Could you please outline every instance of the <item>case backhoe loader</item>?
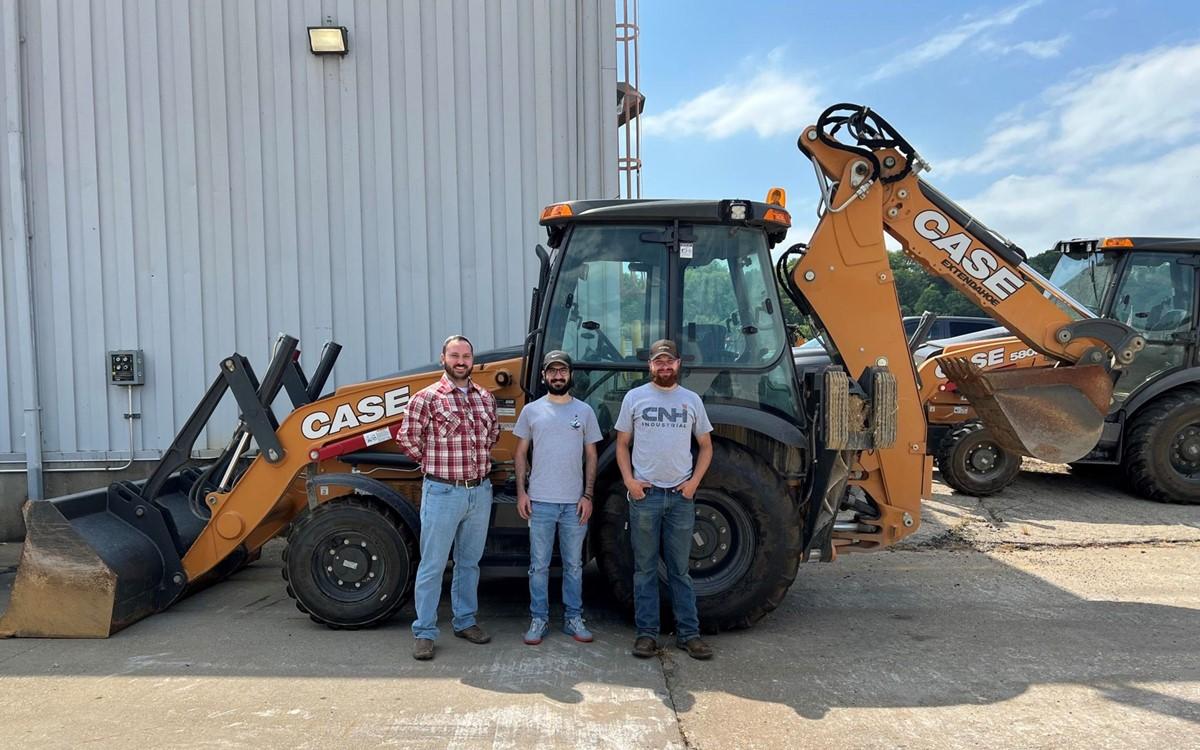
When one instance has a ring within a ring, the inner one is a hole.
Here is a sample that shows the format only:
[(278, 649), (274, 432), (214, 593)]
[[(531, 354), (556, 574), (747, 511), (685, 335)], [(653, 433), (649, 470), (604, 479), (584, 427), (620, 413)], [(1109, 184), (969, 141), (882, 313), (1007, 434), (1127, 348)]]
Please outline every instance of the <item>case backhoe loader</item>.
[[(485, 564), (527, 565), (527, 526), (516, 513), (511, 481), (514, 421), (524, 402), (540, 393), (536, 364), (547, 349), (565, 349), (576, 360), (574, 394), (592, 405), (608, 435), (624, 393), (646, 380), (648, 344), (658, 338), (675, 338), (684, 357), (683, 384), (701, 395), (715, 428), (713, 466), (698, 493), (691, 566), (702, 622), (708, 629), (748, 626), (779, 604), (803, 560), (832, 561), (839, 552), (883, 548), (916, 531), (931, 481), (924, 414), (883, 239), (887, 231), (930, 272), (946, 278), (1034, 348), (1061, 364), (992, 380), (963, 360), (943, 360), (984, 421), (1023, 452), (1056, 460), (1075, 460), (1091, 449), (1108, 409), (1114, 371), (1132, 362), (1143, 341), (1118, 321), (1076, 320), (1043, 294), (1067, 298), (1024, 263), (1023, 255), (918, 177), (924, 162), (884, 120), (862, 106), (836, 105), (802, 133), (798, 147), (814, 163), (821, 193), (821, 220), (789, 279), (790, 294), (821, 327), (836, 351), (833, 365), (800, 378), (793, 365), (768, 253), (791, 226), (782, 190), (771, 190), (766, 201), (587, 200), (553, 204), (540, 217), (549, 235), (523, 347), (478, 355), (473, 379), (495, 393), (505, 431), (493, 454), (496, 499)], [(268, 539), (287, 531), (283, 576), (298, 606), (322, 624), (351, 628), (381, 623), (408, 600), (415, 567), (420, 473), (393, 441), (409, 396), (441, 375), (436, 366), (344, 387), (317, 399), (336, 349), (330, 349), (310, 382), (296, 365), (295, 340), (284, 338), (260, 383), (241, 356), (227, 358), (206, 397), (149, 480), (26, 505), (28, 532), (9, 610), (0, 622), (7, 635), (104, 637), (249, 561)], [(632, 602), (632, 567), (624, 497), (611, 441), (602, 445), (590, 547), (618, 599)], [(190, 447), (225, 389), (232, 389), (243, 419), (221, 458), (203, 469), (185, 468)], [(269, 406), (284, 387), (296, 408), (278, 424)]]
[[(1115, 383), (1112, 403), (1096, 445), (1073, 466), (1119, 466), (1133, 490), (1147, 499), (1175, 503), (1200, 503), (1200, 360), (1198, 356), (1198, 276), (1200, 272), (1200, 238), (1116, 237), (1062, 241), (1054, 247), (1061, 255), (1049, 279), (1086, 307), (1086, 315), (1118, 319), (1143, 334), (1147, 348), (1133, 365), (1124, 369)], [(1021, 457), (998, 444), (933, 360), (918, 365), (930, 428), (930, 443), (944, 482), (958, 490), (973, 494), (992, 494), (1012, 482), (1019, 470)], [(918, 353), (964, 356), (986, 371), (1052, 366), (1055, 362), (1015, 337), (990, 338), (973, 341), (948, 341), (940, 349)]]

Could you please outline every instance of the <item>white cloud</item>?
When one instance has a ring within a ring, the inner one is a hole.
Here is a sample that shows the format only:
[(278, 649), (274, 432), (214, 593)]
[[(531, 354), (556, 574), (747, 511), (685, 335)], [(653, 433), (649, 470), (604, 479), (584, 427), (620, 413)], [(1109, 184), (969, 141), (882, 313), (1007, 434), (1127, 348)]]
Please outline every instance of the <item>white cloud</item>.
[(1033, 116), (1010, 113), (1000, 118), (1001, 128), (988, 137), (980, 151), (972, 156), (944, 160), (934, 165), (945, 174), (976, 173), (1018, 168), (1066, 170), (1113, 159), (1128, 160), (1131, 152), (1143, 158), (1200, 134), (1200, 97), (1194, 96), (1195, 82), (1200, 79), (1200, 44), (1153, 50), (1119, 59), (1106, 69), (1089, 71), (1043, 93)]
[(1038, 59), (1049, 59), (1059, 55), (1071, 36), (1065, 34), (1048, 40), (1023, 42), (1010, 46), (1007, 51), (1023, 52)]
[(752, 131), (761, 137), (797, 132), (812, 121), (822, 109), (819, 89), (796, 74), (789, 74), (779, 68), (780, 56), (776, 50), (767, 57), (770, 67), (744, 80), (732, 81), (710, 88), (692, 99), (658, 114), (645, 114), (642, 119), (642, 133), (649, 136), (676, 137), (699, 136), (709, 139), (723, 139), (745, 131)]
[(960, 24), (952, 30), (938, 34), (911, 50), (898, 56), (876, 70), (870, 80), (877, 81), (892, 77), (941, 59), (951, 54), (968, 42), (979, 37), (987, 31), (1012, 24), (1026, 11), (1040, 4), (1042, 0), (1028, 0), (1020, 4), (1003, 10), (993, 15)]
[(1171, 150), (1155, 158), (1082, 174), (1063, 173), (1008, 176), (996, 182), (976, 197), (963, 202), (965, 207), (979, 219), (1033, 253), (1041, 252), (1060, 239), (1082, 236), (1125, 235), (1200, 236), (1200, 213), (1195, 212), (1193, 187), (1200, 182), (1200, 145), (1190, 145)]
[(1021, 148), (1043, 140), (1050, 130), (1049, 122), (1041, 121), (1029, 121), (1007, 126), (989, 136), (980, 152), (968, 158), (957, 158), (941, 160), (935, 165), (939, 174), (953, 175), (968, 171), (981, 172), (992, 171), (1011, 163), (1014, 154), (1018, 153)]

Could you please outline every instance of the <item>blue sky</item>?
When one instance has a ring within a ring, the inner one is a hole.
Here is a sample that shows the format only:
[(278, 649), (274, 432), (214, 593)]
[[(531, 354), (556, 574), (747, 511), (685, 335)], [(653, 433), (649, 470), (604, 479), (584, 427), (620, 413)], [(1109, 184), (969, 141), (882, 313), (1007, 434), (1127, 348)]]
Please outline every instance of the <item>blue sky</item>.
[(762, 198), (771, 185), (785, 186), (795, 226), (789, 240), (806, 240), (815, 223), (816, 185), (811, 167), (795, 147), (796, 137), (828, 105), (842, 101), (867, 104), (887, 118), (935, 167), (926, 178), (985, 222), (1034, 253), (1065, 237), (1124, 234), (1200, 236), (1200, 2), (1079, 2), (1068, 0), (984, 3), (930, 2), (899, 3), (719, 2), (712, 0), (640, 0), (640, 87), (648, 99), (642, 125), (643, 193), (644, 197)]

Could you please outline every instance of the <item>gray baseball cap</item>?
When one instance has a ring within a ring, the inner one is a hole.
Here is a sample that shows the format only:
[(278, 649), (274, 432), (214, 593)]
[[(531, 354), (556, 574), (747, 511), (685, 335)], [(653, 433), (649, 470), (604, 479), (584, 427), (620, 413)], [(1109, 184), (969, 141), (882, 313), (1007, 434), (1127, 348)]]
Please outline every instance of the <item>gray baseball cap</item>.
[(565, 351), (559, 350), (552, 350), (544, 356), (542, 369), (545, 370), (553, 364), (562, 364), (570, 368), (574, 367), (570, 357)]

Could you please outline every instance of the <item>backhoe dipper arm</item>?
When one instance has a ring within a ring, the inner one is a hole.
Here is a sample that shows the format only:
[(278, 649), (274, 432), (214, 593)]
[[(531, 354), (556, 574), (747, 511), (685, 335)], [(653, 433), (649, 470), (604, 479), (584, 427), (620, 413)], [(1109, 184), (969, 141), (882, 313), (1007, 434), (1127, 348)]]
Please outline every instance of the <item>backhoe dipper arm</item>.
[[(900, 243), (903, 251), (936, 277), (943, 278), (1035, 350), (1063, 363), (1100, 364), (1119, 370), (1130, 362), (1145, 343), (1133, 329), (1117, 321), (1100, 319), (1028, 265), (1022, 250), (985, 226), (918, 175), (927, 167), (916, 152), (886, 121), (863, 106), (841, 104), (827, 109), (815, 126), (805, 129), (798, 147), (819, 167), (821, 178), (837, 183), (837, 195), (827, 196), (825, 209), (831, 214), (849, 209), (848, 202), (862, 202), (867, 193), (878, 193), (882, 212), (870, 228), (879, 226)], [(844, 127), (857, 142), (853, 146), (835, 140), (836, 132)]]
[[(801, 134), (798, 146), (814, 162), (822, 189), (823, 213), (806, 251), (793, 268), (791, 286), (801, 294), (801, 309), (812, 314), (828, 335), (850, 377), (859, 379), (870, 368), (886, 367), (896, 379), (897, 437), (892, 447), (861, 451), (854, 456), (850, 485), (862, 488), (879, 509), (879, 517), (850, 531), (835, 526), (835, 544), (859, 548), (889, 544), (916, 530), (921, 498), (930, 494), (932, 461), (926, 455), (926, 423), (916, 375), (903, 330), (900, 306), (884, 240), (885, 230), (930, 273), (945, 279), (1037, 350), (1063, 363), (1094, 362), (1116, 368), (1132, 360), (1141, 339), (1120, 323), (1086, 317), (1078, 321), (1042, 294), (1049, 291), (1082, 316), (1091, 314), (1029, 268), (1018, 248), (1003, 241), (917, 177), (923, 167), (919, 155), (877, 115), (857, 105), (834, 105)], [(844, 127), (853, 136), (854, 146), (839, 142), (834, 136)], [(1107, 378), (1104, 367), (1089, 367), (1089, 376)], [(1093, 401), (1085, 410), (1090, 414), (1101, 407)], [(1098, 432), (1102, 411), (1094, 421)]]

